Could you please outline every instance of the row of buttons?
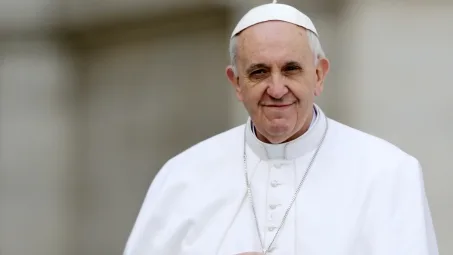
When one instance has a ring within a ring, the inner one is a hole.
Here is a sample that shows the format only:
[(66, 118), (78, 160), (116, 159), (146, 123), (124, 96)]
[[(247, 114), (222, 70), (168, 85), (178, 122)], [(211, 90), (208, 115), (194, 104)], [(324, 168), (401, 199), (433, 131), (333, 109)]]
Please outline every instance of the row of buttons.
[[(280, 206), (282, 205), (279, 204), (273, 204), (269, 205), (269, 207), (271, 210), (275, 210)], [(277, 228), (274, 226), (269, 226), (268, 229), (269, 232), (271, 232), (275, 230)], [(274, 213), (270, 212), (268, 219), (271, 223), (273, 219), (273, 214)]]
[[(269, 204), (268, 207), (270, 210), (268, 213), (268, 224), (267, 231), (271, 233), (273, 233), (268, 237), (272, 239), (275, 232), (278, 228), (277, 226), (277, 222), (279, 217), (274, 217), (274, 214), (280, 210), (281, 204)], [(275, 179), (270, 182), (270, 187), (272, 187), (274, 191), (269, 191), (272, 192), (279, 192), (278, 188), (284, 184)], [(284, 166), (288, 164), (283, 163), (275, 163), (270, 167), (275, 170), (279, 170)], [(269, 251), (268, 249), (268, 253), (270, 253), (274, 252), (277, 248), (278, 247), (273, 246)]]

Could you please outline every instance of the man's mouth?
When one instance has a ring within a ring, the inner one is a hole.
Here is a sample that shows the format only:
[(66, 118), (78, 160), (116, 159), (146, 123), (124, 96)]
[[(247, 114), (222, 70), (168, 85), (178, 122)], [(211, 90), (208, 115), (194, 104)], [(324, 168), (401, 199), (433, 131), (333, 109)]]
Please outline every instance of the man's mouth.
[(291, 106), (295, 103), (289, 103), (285, 104), (274, 104), (264, 105), (265, 107), (274, 108), (286, 108)]

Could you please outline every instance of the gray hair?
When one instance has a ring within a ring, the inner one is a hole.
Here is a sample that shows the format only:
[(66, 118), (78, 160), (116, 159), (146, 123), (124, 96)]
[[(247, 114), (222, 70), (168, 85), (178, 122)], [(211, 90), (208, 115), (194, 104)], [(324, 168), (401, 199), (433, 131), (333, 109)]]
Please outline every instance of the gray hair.
[[(322, 48), (320, 41), (318, 37), (315, 33), (310, 30), (307, 30), (307, 33), (309, 45), (314, 55), (315, 63), (315, 65), (318, 65), (319, 59), (326, 58), (326, 55)], [(231, 64), (234, 72), (236, 76), (238, 75), (236, 66), (237, 54), (237, 36), (236, 36), (232, 38), (231, 38), (229, 47), (230, 59)]]

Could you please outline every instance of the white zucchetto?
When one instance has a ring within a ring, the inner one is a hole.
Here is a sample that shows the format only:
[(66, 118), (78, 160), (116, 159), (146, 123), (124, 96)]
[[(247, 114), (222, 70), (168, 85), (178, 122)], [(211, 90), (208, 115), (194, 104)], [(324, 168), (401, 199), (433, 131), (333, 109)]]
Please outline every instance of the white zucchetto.
[(318, 36), (317, 31), (313, 23), (309, 17), (297, 9), (291, 6), (284, 4), (277, 3), (275, 0), (273, 3), (261, 5), (254, 8), (247, 12), (238, 23), (232, 33), (231, 38), (232, 38), (244, 30), (250, 27), (259, 23), (270, 21), (282, 21), (294, 24), (304, 28), (313, 32)]

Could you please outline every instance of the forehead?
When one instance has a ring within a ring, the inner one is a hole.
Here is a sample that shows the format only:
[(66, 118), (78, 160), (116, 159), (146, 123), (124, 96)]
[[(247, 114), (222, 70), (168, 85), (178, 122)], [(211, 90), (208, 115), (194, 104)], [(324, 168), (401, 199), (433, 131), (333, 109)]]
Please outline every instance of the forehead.
[(305, 29), (290, 23), (279, 21), (271, 21), (255, 25), (247, 29), (240, 34), (238, 40), (238, 57), (246, 62), (264, 62), (291, 59), (302, 61), (306, 57), (310, 55), (311, 51), (309, 46), (307, 32)]

